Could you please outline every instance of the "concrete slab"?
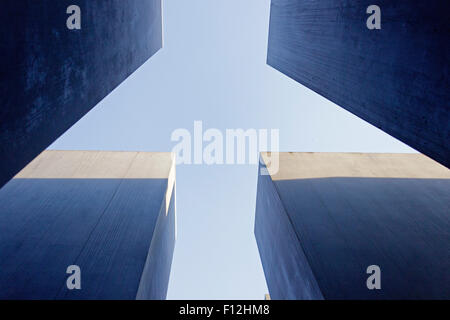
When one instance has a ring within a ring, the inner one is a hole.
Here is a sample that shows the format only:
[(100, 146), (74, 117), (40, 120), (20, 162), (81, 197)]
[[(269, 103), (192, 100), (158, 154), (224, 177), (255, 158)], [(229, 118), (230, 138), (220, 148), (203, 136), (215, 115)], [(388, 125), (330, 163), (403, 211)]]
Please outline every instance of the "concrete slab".
[[(271, 66), (305, 86), (403, 142), (450, 168), (450, 92), (448, 55), (450, 51), (448, 23), (449, 1), (407, 0), (380, 0), (373, 2), (362, 0), (328, 0), (314, 1), (292, 0), (271, 0), (271, 8), (267, 63)], [(369, 30), (365, 24), (370, 15), (365, 12), (370, 5), (377, 5), (381, 11), (381, 29)]]
[[(172, 153), (77, 151), (45, 151), (0, 190), (0, 284), (0, 298), (5, 299), (165, 299), (167, 290), (176, 233), (175, 192), (175, 163)], [(67, 277), (66, 270), (71, 264), (81, 267), (81, 290), (69, 290), (66, 285)]]
[[(271, 175), (259, 175), (256, 208), (255, 233), (270, 293), (272, 299), (450, 299), (450, 279), (448, 275), (450, 264), (450, 173), (447, 168), (420, 154), (296, 153), (280, 153), (279, 171), (268, 168)], [(367, 268), (375, 264), (381, 268), (381, 290), (369, 290), (366, 284), (368, 277)], [(263, 152), (261, 168), (268, 162), (269, 156)]]
[[(79, 0), (75, 1), (63, 0), (53, 1), (17, 0), (3, 0), (0, 12), (0, 19), (3, 23), (0, 44), (2, 51), (0, 68), (0, 188), (82, 117), (162, 47), (162, 23), (161, 0), (110, 0), (106, 5), (104, 0)], [(68, 7), (75, 4), (81, 9), (81, 30), (69, 30), (66, 25)]]

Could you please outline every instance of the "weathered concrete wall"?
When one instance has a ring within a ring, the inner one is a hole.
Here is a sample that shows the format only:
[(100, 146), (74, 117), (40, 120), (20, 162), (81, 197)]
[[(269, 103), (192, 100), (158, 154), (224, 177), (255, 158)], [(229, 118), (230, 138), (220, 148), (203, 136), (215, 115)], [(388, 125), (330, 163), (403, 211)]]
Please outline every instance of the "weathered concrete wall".
[[(172, 154), (166, 153), (71, 151), (45, 151), (0, 190), (0, 288), (0, 299), (165, 299), (167, 290), (175, 239), (175, 169)], [(66, 285), (66, 270), (69, 265), (78, 265), (81, 269), (81, 290), (69, 290)]]
[[(0, 61), (0, 188), (4, 184), (99, 102), (156, 52), (162, 47), (162, 36), (161, 0), (38, 0), (4, 0), (1, 5), (0, 18), (2, 25), (0, 44), (2, 57)], [(70, 5), (78, 5), (81, 10), (81, 30), (69, 30), (66, 26), (66, 20), (70, 15), (65, 12)]]
[[(327, 0), (315, 1), (293, 0), (272, 0), (267, 63), (290, 77), (349, 111), (446, 166), (450, 168), (450, 85), (449, 81), (450, 29), (448, 21), (450, 1), (434, 0), (381, 0), (377, 1), (355, 0)], [(366, 21), (369, 16), (366, 12), (367, 6), (377, 4), (381, 9), (381, 30), (369, 30), (366, 26)]]
[[(448, 276), (450, 244), (450, 170), (423, 156), (416, 154), (354, 154), (332, 153), (280, 153), (280, 170), (270, 176), (259, 175), (255, 224), (255, 233), (267, 282), (272, 299), (448, 299), (450, 295), (450, 280)], [(378, 265), (381, 270), (381, 290), (369, 290), (365, 284), (370, 275), (365, 272), (369, 265)]]

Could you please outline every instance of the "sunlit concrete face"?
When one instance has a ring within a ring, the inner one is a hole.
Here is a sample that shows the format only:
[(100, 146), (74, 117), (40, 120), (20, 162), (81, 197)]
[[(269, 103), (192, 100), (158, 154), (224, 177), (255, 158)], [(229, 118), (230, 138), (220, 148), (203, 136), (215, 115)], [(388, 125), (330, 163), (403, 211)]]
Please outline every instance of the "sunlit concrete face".
[[(175, 163), (172, 153), (83, 151), (45, 151), (34, 160), (13, 179), (0, 190), (0, 288), (0, 298), (5, 299), (165, 299), (167, 290), (176, 232), (175, 193)], [(66, 273), (67, 266), (78, 265), (81, 270), (81, 289), (69, 289), (66, 282), (70, 274)]]
[[(448, 299), (450, 295), (450, 281), (448, 277), (450, 244), (450, 170), (421, 154), (302, 153), (279, 153), (279, 168), (276, 172), (267, 167), (271, 175), (260, 175), (258, 181), (255, 226), (255, 234), (270, 294), (273, 299)], [(368, 289), (366, 280), (372, 275), (367, 273), (367, 268), (373, 265), (380, 266), (381, 289)], [(263, 153), (260, 168), (266, 168), (267, 154)]]
[[(450, 1), (429, 1), (425, 0), (403, 1), (379, 0), (372, 2), (360, 0), (328, 0), (314, 1), (292, 0), (271, 0), (271, 7), (267, 63), (284, 74), (389, 134), (450, 168), (450, 110), (449, 106), (450, 94), (448, 79), (449, 70), (448, 57), (450, 46), (448, 39), (448, 13), (450, 9)], [(370, 5), (377, 5), (380, 10), (380, 29), (368, 29), (367, 21), (371, 15), (366, 13)]]
[[(104, 0), (50, 1), (20, 0), (4, 0), (0, 12), (0, 20), (2, 24), (0, 72), (0, 188), (106, 96), (162, 47), (162, 23), (161, 0), (109, 0), (106, 5)], [(69, 29), (66, 22), (71, 15), (66, 10), (75, 3), (80, 9), (80, 29)]]

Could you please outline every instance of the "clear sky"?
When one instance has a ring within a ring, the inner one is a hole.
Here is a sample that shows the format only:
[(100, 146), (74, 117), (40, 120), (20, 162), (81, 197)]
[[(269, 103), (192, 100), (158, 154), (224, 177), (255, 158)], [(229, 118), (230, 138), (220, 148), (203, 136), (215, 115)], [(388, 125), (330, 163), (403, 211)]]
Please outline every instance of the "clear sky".
[[(415, 152), (405, 145), (266, 65), (266, 59), (270, 0), (164, 0), (164, 47), (82, 119), (52, 145), (50, 149), (71, 150), (171, 151), (175, 144), (170, 138), (174, 129), (185, 128), (192, 132), (194, 120), (202, 120), (204, 128), (233, 129), (280, 129), (280, 151)], [(168, 299), (263, 299), (267, 289), (253, 231), (257, 175), (257, 167), (253, 165), (179, 165), (177, 169), (177, 199), (178, 235), (174, 256), (168, 294)]]

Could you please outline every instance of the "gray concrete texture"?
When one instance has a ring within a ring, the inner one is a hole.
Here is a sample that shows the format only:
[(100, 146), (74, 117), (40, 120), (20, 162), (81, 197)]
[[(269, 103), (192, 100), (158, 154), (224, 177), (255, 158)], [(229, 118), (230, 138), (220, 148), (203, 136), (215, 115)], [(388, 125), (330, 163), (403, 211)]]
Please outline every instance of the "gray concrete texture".
[[(271, 8), (267, 63), (279, 71), (359, 117), (446, 166), (450, 168), (450, 85), (449, 80), (450, 32), (448, 20), (450, 1), (434, 0), (379, 0), (375, 1), (357, 0), (327, 0), (315, 1), (293, 0), (271, 0)], [(381, 29), (369, 30), (366, 25), (368, 6), (377, 4), (381, 11)]]
[[(0, 188), (82, 117), (162, 47), (162, 23), (161, 0), (18, 0), (2, 0), (0, 14), (2, 29), (0, 36), (0, 44), (2, 56), (0, 60)], [(81, 29), (69, 30), (65, 24), (70, 15), (66, 11), (70, 5), (78, 5), (81, 11)]]
[[(450, 267), (450, 170), (421, 154), (302, 153), (279, 153), (279, 170), (274, 166), (267, 166), (271, 175), (260, 175), (258, 182), (255, 227), (255, 233), (271, 299), (450, 299), (450, 279), (448, 271)], [(378, 265), (381, 270), (381, 290), (369, 290), (365, 284), (369, 276), (365, 271), (369, 265)], [(264, 169), (277, 155), (263, 153), (260, 168)]]
[[(175, 188), (175, 165), (173, 153), (84, 151), (46, 151), (41, 154), (0, 190), (0, 271), (0, 298), (5, 299), (165, 299), (167, 290), (176, 233)], [(70, 265), (78, 265), (81, 269), (81, 290), (69, 290), (66, 285), (66, 268)]]

